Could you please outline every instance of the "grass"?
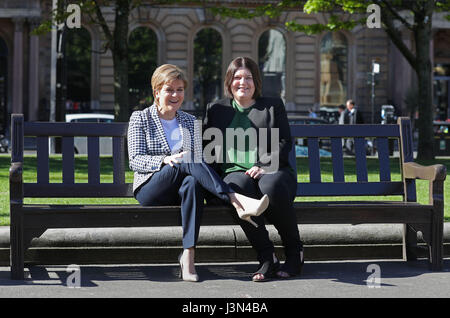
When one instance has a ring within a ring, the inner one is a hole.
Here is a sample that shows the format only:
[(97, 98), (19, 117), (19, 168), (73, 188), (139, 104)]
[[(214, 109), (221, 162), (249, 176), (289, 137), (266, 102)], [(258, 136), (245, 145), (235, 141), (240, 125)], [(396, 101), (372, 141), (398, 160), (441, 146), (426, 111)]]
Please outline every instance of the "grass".
[[(9, 178), (10, 156), (6, 155), (0, 155), (0, 225), (9, 225)], [(139, 204), (134, 198), (60, 198), (56, 199), (40, 198), (27, 198), (24, 203), (69, 204), (95, 204), (99, 203), (118, 204)], [(50, 157), (49, 163), (50, 171), (49, 179), (51, 183), (62, 183), (62, 159), (60, 155), (55, 155)], [(87, 157), (79, 155), (75, 159), (75, 180), (80, 183), (87, 182), (88, 178), (87, 171)], [(24, 182), (36, 182), (36, 156), (25, 156), (24, 161)], [(101, 183), (112, 183), (112, 157), (102, 157), (100, 165), (101, 171)], [(308, 165), (308, 158), (297, 158), (298, 180), (302, 182), (309, 182)], [(331, 182), (333, 177), (332, 172), (332, 164), (330, 158), (321, 158), (321, 168), (322, 182)], [(345, 179), (347, 182), (356, 181), (355, 163), (353, 158), (344, 158), (344, 165)], [(417, 180), (416, 184), (418, 196), (418, 202), (423, 203), (428, 203), (428, 181)], [(369, 181), (379, 181), (378, 170), (378, 159), (367, 158), (368, 175)], [(297, 198), (296, 201), (319, 200), (373, 200), (373, 197), (316, 197), (312, 198)], [(400, 182), (401, 178), (400, 170), (397, 158), (391, 158), (391, 180)], [(418, 161), (418, 163), (425, 165), (440, 163), (445, 165), (450, 172), (450, 159), (437, 159), (433, 161)], [(450, 181), (446, 180), (444, 184), (444, 198), (445, 202), (450, 202)], [(386, 197), (378, 197), (375, 199), (386, 200), (401, 200), (401, 196), (390, 196)], [(446, 221), (450, 221), (450, 206), (446, 204), (444, 213)], [(130, 171), (126, 171), (126, 182), (132, 182), (134, 174)]]
[[(98, 204), (108, 202), (108, 204), (139, 204), (134, 198), (42, 198), (25, 198), (24, 203), (51, 204)], [(10, 156), (0, 155), (0, 226), (5, 225), (9, 225), (9, 178)], [(49, 160), (49, 183), (62, 183), (62, 159), (61, 155), (52, 155)], [(75, 160), (75, 182), (80, 183), (88, 183), (88, 163), (86, 155), (76, 155)], [(36, 169), (37, 163), (36, 156), (26, 155), (24, 158), (23, 178), (25, 183), (35, 183), (37, 179)], [(112, 169), (113, 165), (111, 157), (102, 157), (100, 163), (100, 183), (113, 183)], [(133, 173), (130, 171), (126, 171), (126, 182), (133, 183)]]

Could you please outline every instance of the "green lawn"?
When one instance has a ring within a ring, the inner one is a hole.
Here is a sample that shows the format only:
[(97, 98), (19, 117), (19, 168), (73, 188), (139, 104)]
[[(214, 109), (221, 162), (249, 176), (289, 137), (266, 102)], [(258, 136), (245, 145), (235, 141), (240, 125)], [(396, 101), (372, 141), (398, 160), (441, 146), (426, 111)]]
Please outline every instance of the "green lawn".
[[(9, 225), (9, 184), (8, 179), (10, 163), (10, 157), (7, 155), (0, 155), (0, 225)], [(62, 204), (75, 203), (92, 204), (106, 202), (113, 204), (121, 204), (125, 203), (138, 204), (136, 200), (132, 198), (100, 199), (92, 198), (74, 199), (26, 199), (25, 203), (54, 203)], [(56, 155), (50, 157), (50, 182), (62, 182), (62, 160), (61, 156)], [(24, 182), (36, 182), (36, 156), (25, 156), (24, 163)], [(87, 182), (87, 156), (76, 156), (75, 161), (75, 178), (76, 182)], [(112, 160), (109, 156), (101, 158), (101, 182), (112, 182)], [(356, 181), (356, 174), (355, 170), (354, 159), (350, 158), (344, 158), (344, 168), (346, 181)], [(332, 166), (330, 158), (321, 158), (322, 182), (332, 181)], [(297, 158), (298, 176), (298, 181), (308, 181), (309, 177), (307, 170), (308, 162), (307, 158)], [(419, 180), (417, 181), (418, 197), (418, 201), (421, 203), (428, 203), (428, 182)], [(367, 163), (369, 174), (369, 181), (378, 181), (378, 159), (367, 158)], [(374, 199), (370, 197), (355, 197), (351, 198), (345, 197), (318, 197), (313, 198), (297, 198), (296, 201), (317, 200), (347, 200), (352, 199), (357, 200)], [(400, 181), (401, 177), (397, 158), (391, 160), (392, 181)], [(445, 165), (450, 172), (450, 159), (438, 159), (431, 162), (418, 162), (425, 165), (440, 163)], [(445, 181), (445, 202), (450, 202), (450, 181)], [(446, 221), (450, 221), (450, 207), (446, 203), (445, 210), (445, 217)], [(402, 200), (399, 196), (393, 196), (389, 197), (382, 197), (376, 199), (385, 200)], [(127, 171), (126, 176), (126, 182), (132, 182), (133, 176), (131, 171)]]

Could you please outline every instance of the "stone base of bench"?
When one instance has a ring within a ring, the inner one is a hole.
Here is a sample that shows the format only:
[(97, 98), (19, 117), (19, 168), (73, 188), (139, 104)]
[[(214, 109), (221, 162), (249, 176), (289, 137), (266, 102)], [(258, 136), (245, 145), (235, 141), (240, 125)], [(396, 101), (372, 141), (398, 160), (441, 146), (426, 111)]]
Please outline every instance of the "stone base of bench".
[[(132, 247), (112, 248), (108, 247), (88, 248), (84, 247), (76, 248), (60, 248), (51, 247), (47, 248), (32, 248), (25, 254), (25, 266), (50, 264), (57, 265), (64, 265), (75, 264), (79, 265), (100, 264), (149, 264), (176, 263), (177, 257), (181, 251), (181, 247), (162, 248), (154, 247), (144, 247), (140, 248)], [(305, 246), (305, 261), (361, 260), (390, 259), (402, 260), (402, 244), (367, 245)], [(255, 262), (255, 252), (249, 247), (238, 248), (227, 246), (219, 247), (215, 246), (200, 246), (197, 250), (196, 263), (251, 262)], [(0, 266), (9, 266), (9, 248), (0, 248)], [(444, 257), (450, 257), (450, 244), (444, 244)], [(425, 247), (418, 252), (419, 258), (427, 258), (427, 251)], [(277, 254), (282, 260), (283, 252), (281, 247), (277, 247)]]
[[(38, 239), (34, 239), (31, 246), (25, 255), (25, 264), (56, 264), (60, 265), (73, 264), (129, 264), (174, 263), (181, 249), (181, 228), (176, 227), (150, 228), (53, 229), (48, 230)], [(390, 224), (363, 224), (359, 225), (298, 225), (305, 247), (305, 261), (341, 260), (402, 259), (402, 225)], [(255, 254), (239, 226), (220, 226), (214, 227), (206, 226), (201, 228), (196, 256), (197, 262), (240, 262), (255, 261)], [(0, 266), (9, 266), (9, 227), (0, 227)], [(444, 257), (450, 257), (450, 223), (445, 223), (444, 228)], [(268, 226), (268, 231), (277, 248), (277, 255), (282, 259), (283, 253), (280, 240), (273, 226)], [(426, 259), (428, 251), (425, 246), (419, 243), (417, 255)]]

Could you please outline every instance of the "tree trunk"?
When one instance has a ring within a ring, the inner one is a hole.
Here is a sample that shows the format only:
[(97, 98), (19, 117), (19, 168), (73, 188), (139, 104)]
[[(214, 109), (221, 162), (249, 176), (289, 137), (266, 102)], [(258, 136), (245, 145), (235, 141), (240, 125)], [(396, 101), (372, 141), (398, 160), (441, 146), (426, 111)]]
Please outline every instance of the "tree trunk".
[(432, 13), (425, 11), (425, 15), (416, 14), (415, 20), (416, 23), (421, 24), (415, 30), (414, 34), (415, 38), (416, 54), (417, 61), (414, 68), (418, 77), (418, 103), (419, 113), (418, 128), (419, 134), (417, 159), (434, 159), (434, 137), (433, 124), (434, 112), (432, 102), (432, 71), (430, 53), (431, 27)]
[(129, 108), (128, 65), (128, 19), (130, 11), (130, 5), (128, 0), (116, 0), (116, 10), (114, 36), (113, 60), (114, 66), (114, 108), (115, 120), (121, 122), (128, 122), (130, 114)]

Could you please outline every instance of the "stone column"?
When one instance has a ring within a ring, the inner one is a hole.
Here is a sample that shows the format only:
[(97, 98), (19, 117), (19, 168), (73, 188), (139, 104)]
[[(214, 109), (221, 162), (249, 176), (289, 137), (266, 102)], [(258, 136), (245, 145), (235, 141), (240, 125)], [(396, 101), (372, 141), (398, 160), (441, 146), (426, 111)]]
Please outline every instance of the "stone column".
[(12, 18), (15, 25), (14, 33), (13, 56), (12, 89), (12, 113), (23, 113), (23, 30), (24, 18)]
[[(28, 87), (29, 93), (28, 116), (28, 121), (34, 121), (38, 120), (39, 104), (39, 36), (30, 34), (29, 53), (29, 78)], [(39, 24), (39, 19), (30, 19), (30, 32), (36, 28)]]

